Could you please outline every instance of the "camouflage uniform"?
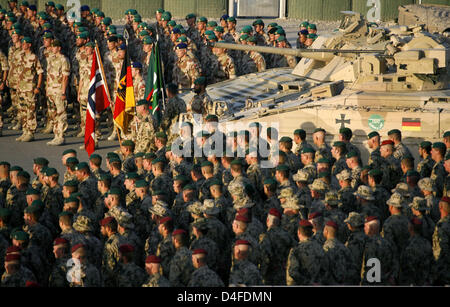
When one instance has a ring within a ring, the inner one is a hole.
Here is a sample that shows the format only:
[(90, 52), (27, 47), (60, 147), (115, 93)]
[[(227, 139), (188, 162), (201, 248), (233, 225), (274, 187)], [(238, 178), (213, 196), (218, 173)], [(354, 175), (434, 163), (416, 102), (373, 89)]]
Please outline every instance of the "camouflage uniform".
[(141, 75), (139, 73), (133, 80), (133, 84), (135, 99), (135, 101), (139, 101), (140, 100), (145, 99), (145, 93), (146, 85), (145, 81)]
[(200, 70), (198, 62), (194, 59), (190, 58), (189, 56), (185, 55), (177, 60), (176, 65), (174, 66), (172, 74), (173, 78), (173, 82), (179, 86), (179, 88), (194, 88), (194, 82), (200, 75)]
[(263, 56), (259, 53), (255, 51), (250, 51), (248, 54), (248, 60), (245, 64), (247, 68), (246, 70), (249, 74), (250, 73), (262, 72), (266, 70), (266, 62)]
[(192, 267), (191, 251), (184, 247), (180, 247), (176, 252), (170, 263), (170, 267), (169, 280), (173, 287), (184, 287), (188, 285), (189, 281), (194, 270), (193, 265)]
[(118, 272), (116, 273), (117, 279), (117, 287), (140, 287), (143, 283), (145, 281), (146, 275), (145, 271), (134, 263), (131, 262), (126, 264), (120, 263), (118, 267)]
[[(80, 113), (81, 121), (80, 125), (83, 130), (86, 125), (86, 113), (88, 102), (89, 88), (92, 65), (93, 58), (84, 54), (80, 54), (79, 59), (79, 93)], [(98, 137), (99, 129), (97, 129), (96, 133)], [(96, 125), (97, 128), (100, 125)], [(113, 99), (113, 97), (110, 98)]]
[[(21, 60), (23, 51), (21, 47), (17, 47), (13, 45), (9, 48), (8, 55), (8, 64), (9, 68), (8, 79), (8, 86), (10, 90), (11, 100), (12, 105), (13, 109), (13, 115), (18, 117), (20, 108), (19, 103), (18, 91), (20, 76), (21, 72), (23, 68), (22, 65), (23, 65)], [(19, 118), (17, 118), (20, 124), (21, 124)]]
[(80, 269), (81, 279), (81, 284), (76, 284), (72, 282), (68, 285), (71, 287), (84, 287), (88, 288), (95, 287), (102, 287), (103, 285), (102, 278), (99, 270), (93, 265), (89, 263), (86, 263), (81, 265)]
[(193, 111), (196, 113), (200, 113), (204, 115), (208, 113), (210, 109), (212, 109), (213, 102), (209, 95), (205, 92), (203, 93), (194, 95), (191, 100), (187, 105), (187, 111)]
[(261, 254), (260, 271), (265, 285), (286, 285), (286, 261), (290, 250), (296, 243), (290, 234), (280, 227), (274, 226), (269, 229), (264, 233), (259, 236), (259, 247)]
[(331, 148), (325, 143), (320, 146), (319, 147), (315, 154), (315, 160), (316, 164), (317, 162), (320, 158), (325, 158), (329, 160), (330, 161), (332, 161), (333, 158), (331, 152)]
[(421, 178), (425, 178), (430, 177), (435, 163), (431, 158), (431, 156), (427, 156), (426, 158), (421, 160), (418, 164), (417, 166), (417, 170), (419, 173)]
[(292, 248), (288, 256), (287, 269), (287, 285), (306, 285), (321, 284), (327, 280), (327, 271), (329, 267), (328, 260), (321, 245), (311, 238), (300, 242), (296, 247)]
[(206, 265), (197, 269), (192, 273), (191, 278), (187, 286), (190, 287), (224, 287), (224, 283), (223, 282), (217, 274), (217, 273), (212, 270), (207, 266)]
[(293, 239), (297, 240), (297, 234), (298, 224), (302, 217), (298, 214), (283, 214), (282, 217), (281, 222), (281, 226), (286, 232), (290, 234)]
[(236, 75), (235, 64), (233, 60), (230, 56), (225, 53), (225, 54), (220, 55), (217, 59), (219, 64), (219, 68), (215, 73), (214, 83), (217, 83), (225, 80), (232, 79), (236, 78)]
[(327, 284), (336, 285), (343, 285), (349, 283), (350, 272), (353, 262), (352, 256), (349, 250), (345, 246), (345, 245), (335, 238), (325, 240), (323, 247), (324, 251), (329, 263), (328, 276)]
[(230, 286), (235, 285), (256, 286), (263, 285), (262, 277), (256, 265), (251, 262), (247, 260), (235, 260), (231, 269), (229, 280)]
[(151, 147), (154, 140), (155, 133), (152, 115), (150, 114), (144, 118), (139, 120), (137, 132), (134, 128), (134, 124), (132, 129), (131, 138), (135, 143), (135, 152), (149, 152)]
[(346, 187), (341, 189), (337, 192), (339, 197), (340, 205), (340, 209), (345, 213), (349, 213), (356, 210), (356, 208), (355, 203), (356, 199), (353, 193), (354, 193), (354, 189), (350, 187)]
[(400, 263), (400, 267), (399, 284), (410, 286), (410, 285), (419, 286), (430, 285), (433, 254), (430, 242), (420, 235), (414, 235), (409, 241), (406, 247), (402, 251)]
[[(5, 55), (0, 50), (0, 83), (1, 83), (7, 80), (3, 80), (3, 73), (7, 71), (9, 71), (8, 61)], [(0, 133), (1, 133), (3, 126), (3, 118), (2, 120), (3, 110), (2, 106), (3, 104), (3, 96), (4, 95), (0, 96)], [(5, 87), (6, 89), (6, 84)]]
[(355, 276), (349, 276), (349, 280), (351, 284), (359, 285), (361, 280), (361, 275), (360, 275), (365, 247), (368, 238), (364, 232), (360, 230), (351, 232), (349, 236), (345, 245), (350, 252), (352, 257), (353, 267), (355, 272)]
[(169, 99), (166, 104), (161, 122), (161, 125), (168, 135), (168, 142), (170, 143), (174, 141), (174, 133), (172, 130), (174, 126), (178, 123), (180, 114), (186, 113), (186, 105), (185, 101), (181, 98), (177, 96)]
[(396, 248), (396, 255), (399, 256), (406, 246), (408, 242), (409, 237), (408, 224), (409, 223), (408, 218), (401, 214), (396, 215), (392, 215), (385, 221), (383, 225), (382, 236), (386, 239), (390, 241)]
[(24, 52), (20, 54), (22, 57), (20, 66), (22, 69), (18, 83), (18, 95), (20, 107), (18, 117), (21, 122), (24, 133), (34, 134), (37, 128), (36, 111), (36, 95), (34, 94), (34, 90), (37, 86), (37, 76), (44, 73), (39, 61), (36, 55), (32, 53), (26, 53)]
[(156, 256), (160, 257), (161, 259), (161, 264), (163, 275), (168, 278), (169, 276), (170, 268), (170, 264), (172, 259), (175, 254), (176, 251), (173, 245), (172, 240), (172, 236), (169, 234), (168, 236), (158, 243), (156, 252)]
[(158, 273), (151, 276), (150, 276), (142, 286), (143, 287), (170, 287), (170, 282), (162, 275)]
[(409, 150), (403, 143), (400, 143), (394, 147), (394, 151), (393, 155), (397, 160), (402, 161), (403, 158), (409, 157), (413, 157)]
[(36, 279), (34, 275), (30, 270), (23, 266), (20, 266), (20, 267), (19, 271), (12, 275), (8, 274), (4, 272), (1, 279), (1, 286), (4, 287), (14, 287), (16, 288), (21, 287), (25, 287), (27, 281), (36, 281)]
[(395, 247), (387, 240), (385, 239), (378, 234), (368, 238), (363, 255), (361, 276), (362, 280), (362, 284), (366, 285), (370, 285), (367, 279), (366, 273), (371, 269), (371, 266), (367, 266), (368, 260), (372, 258), (376, 258), (380, 261), (381, 265), (381, 282), (375, 285), (391, 285), (395, 284), (395, 280), (397, 276), (398, 268), (398, 263), (396, 259), (395, 252), (396, 254)]
[(431, 180), (436, 188), (436, 191), (435, 196), (439, 198), (443, 197), (444, 184), (447, 173), (444, 166), (444, 160), (442, 160), (438, 163), (435, 163), (432, 170), (431, 177), (430, 175)]
[(109, 237), (106, 241), (104, 246), (102, 264), (102, 275), (104, 279), (105, 286), (110, 287), (116, 287), (116, 281), (115, 272), (117, 269), (119, 261), (119, 247), (122, 243), (122, 239), (119, 234), (116, 233)]
[(69, 283), (67, 279), (67, 271), (68, 273), (67, 262), (69, 261), (70, 257), (65, 257), (60, 259), (56, 259), (56, 262), (53, 264), (51, 272), (49, 277), (48, 286), (51, 287), (56, 287), (60, 288), (69, 286)]
[(436, 225), (435, 231), (433, 235), (433, 252), (435, 263), (433, 272), (434, 276), (434, 282), (439, 285), (450, 284), (450, 251), (449, 247), (450, 235), (450, 216), (445, 216), (447, 217), (441, 219)]

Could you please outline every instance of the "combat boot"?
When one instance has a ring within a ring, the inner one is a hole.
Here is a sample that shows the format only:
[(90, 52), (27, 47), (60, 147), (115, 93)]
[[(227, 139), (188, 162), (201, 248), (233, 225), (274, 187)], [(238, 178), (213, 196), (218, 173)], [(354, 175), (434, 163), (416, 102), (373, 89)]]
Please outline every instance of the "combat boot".
[(118, 140), (117, 139), (117, 133), (115, 128), (112, 133), (107, 139), (107, 140), (112, 141)]
[(21, 141), (24, 142), (30, 142), (34, 141), (34, 134), (32, 133), (27, 133)]
[(11, 129), (17, 131), (21, 129), (21, 125), (18, 121)]
[(20, 137), (19, 137), (15, 139), (15, 141), (22, 142), (22, 140), (26, 135), (28, 133), (24, 132), (23, 133)]
[(40, 132), (43, 134), (51, 134), (53, 131), (53, 125), (50, 124), (50, 122), (47, 122), (47, 126)]
[(65, 144), (65, 139), (62, 137), (55, 137), (52, 141), (48, 142), (47, 145), (52, 146), (61, 146)]

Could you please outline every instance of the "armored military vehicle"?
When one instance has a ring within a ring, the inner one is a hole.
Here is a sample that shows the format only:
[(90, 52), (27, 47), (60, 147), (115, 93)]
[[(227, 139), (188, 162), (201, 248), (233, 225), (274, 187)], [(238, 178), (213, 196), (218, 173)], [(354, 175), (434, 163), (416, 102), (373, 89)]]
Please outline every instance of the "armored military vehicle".
[[(327, 131), (327, 143), (338, 139), (340, 127), (349, 127), (354, 131), (352, 142), (359, 147), (366, 162), (369, 153), (366, 142), (368, 133), (378, 131), (384, 140), (389, 130), (398, 128), (402, 131), (404, 142), (418, 159), (417, 146), (422, 140), (439, 141), (446, 130), (450, 130), (450, 84), (449, 80), (450, 48), (443, 37), (423, 31), (421, 26), (398, 26), (387, 28), (370, 26), (359, 13), (346, 11), (338, 32), (330, 36), (319, 36), (310, 49), (288, 49), (221, 43), (215, 43), (215, 47), (238, 50), (251, 50), (276, 54), (288, 54), (303, 58), (294, 69), (278, 68), (243, 76), (206, 87), (214, 103), (212, 112), (219, 116), (221, 123), (237, 123), (245, 125), (257, 121), (266, 126), (278, 127), (280, 136), (292, 136), (293, 131), (300, 128), (304, 129), (310, 138), (315, 128), (321, 127)], [(193, 94), (184, 94), (185, 101), (189, 101)]]

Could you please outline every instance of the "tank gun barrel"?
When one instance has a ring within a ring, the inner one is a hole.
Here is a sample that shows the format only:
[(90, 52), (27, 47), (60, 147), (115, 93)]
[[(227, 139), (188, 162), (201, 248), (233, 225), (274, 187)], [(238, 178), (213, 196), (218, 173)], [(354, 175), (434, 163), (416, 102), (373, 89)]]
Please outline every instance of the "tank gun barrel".
[(298, 57), (303, 57), (326, 62), (332, 60), (335, 55), (339, 55), (347, 57), (352, 57), (357, 54), (366, 53), (379, 53), (383, 54), (385, 50), (357, 50), (323, 49), (302, 49), (282, 48), (259, 46), (244, 45), (231, 43), (221, 43), (217, 42), (212, 44), (213, 47), (244, 51), (254, 51), (262, 53), (278, 54), (283, 55), (288, 55)]

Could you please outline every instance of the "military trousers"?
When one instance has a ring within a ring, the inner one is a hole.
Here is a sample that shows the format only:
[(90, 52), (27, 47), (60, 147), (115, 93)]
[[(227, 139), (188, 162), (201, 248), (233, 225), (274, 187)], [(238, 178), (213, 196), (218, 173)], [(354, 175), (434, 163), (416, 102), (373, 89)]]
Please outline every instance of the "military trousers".
[(47, 95), (48, 101), (47, 105), (48, 109), (48, 113), (50, 124), (53, 128), (53, 132), (56, 138), (63, 138), (65, 133), (68, 128), (67, 111), (66, 112), (67, 106), (67, 100), (62, 100), (62, 95), (63, 93), (55, 91), (47, 91)]
[(24, 133), (30, 133), (34, 134), (37, 128), (36, 107), (36, 96), (32, 90), (26, 91), (19, 89), (17, 95), (19, 100), (18, 119), (22, 125), (22, 129)]

